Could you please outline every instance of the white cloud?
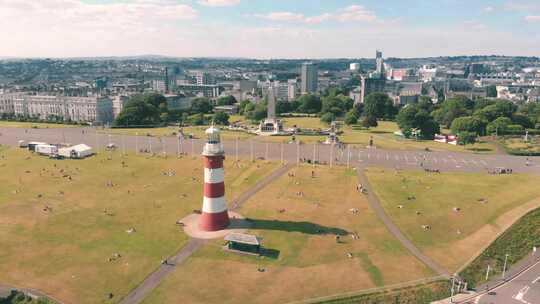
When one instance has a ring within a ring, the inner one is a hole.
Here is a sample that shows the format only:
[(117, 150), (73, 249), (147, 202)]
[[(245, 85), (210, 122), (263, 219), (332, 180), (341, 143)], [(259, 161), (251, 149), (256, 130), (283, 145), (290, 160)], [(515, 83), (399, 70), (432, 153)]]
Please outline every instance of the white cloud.
[(199, 3), (200, 4), (206, 6), (214, 7), (233, 6), (238, 5), (240, 2), (240, 0), (200, 0)]
[[(235, 23), (218, 20), (203, 23), (195, 9), (186, 3), (198, 3), (193, 0), (179, 4), (177, 0), (134, 0), (113, 4), (89, 4), (80, 0), (0, 0), (0, 56), (35, 57), (58, 57), (157, 54), (186, 57), (201, 56), (276, 58), (372, 57), (376, 48), (382, 49), (387, 56), (404, 57), (484, 54), (539, 55), (540, 39), (533, 39), (526, 33), (510, 28), (505, 30), (494, 27), (484, 27), (474, 20), (454, 26), (414, 27), (413, 23), (394, 24), (362, 7), (350, 7), (323, 14), (308, 16), (300, 13), (269, 15), (262, 16), (289, 21), (276, 21), (266, 26), (257, 27), (241, 21)], [(348, 22), (341, 26), (308, 26), (312, 24), (325, 22)], [(361, 26), (355, 26), (350, 22), (363, 22)], [(474, 26), (483, 32), (471, 30)], [(283, 49), (276, 45), (287, 45)]]
[(486, 25), (478, 21), (474, 20), (471, 20), (463, 22), (463, 24), (465, 27), (466, 28), (477, 30), (481, 30), (486, 29)]
[(336, 19), (343, 22), (354, 21), (376, 21), (376, 16), (372, 11), (366, 10), (363, 6), (357, 5), (351, 5), (340, 12), (336, 15)]
[(362, 6), (356, 5), (352, 5), (333, 13), (326, 13), (314, 16), (305, 16), (304, 14), (289, 12), (273, 12), (266, 14), (254, 14), (252, 16), (268, 20), (275, 21), (298, 22), (311, 24), (320, 23), (328, 21), (351, 22), (372, 22), (378, 20), (374, 12), (367, 10)]
[(540, 3), (536, 2), (537, 1), (533, 2), (513, 1), (509, 1), (505, 3), (504, 7), (506, 10), (513, 11), (526, 11), (524, 12), (536, 11), (540, 10)]
[(254, 14), (253, 16), (264, 19), (274, 21), (291, 21), (302, 22), (305, 20), (305, 16), (302, 14), (298, 14), (290, 12), (270, 12), (272, 13), (264, 14)]
[(525, 17), (525, 20), (528, 22), (540, 22), (540, 15), (529, 15)]
[(154, 43), (184, 21), (191, 21), (197, 19), (199, 13), (190, 6), (167, 0), (137, 0), (128, 2), (109, 4), (90, 4), (77, 0), (0, 0), (0, 36), (4, 37), (0, 51), (19, 56), (77, 56), (81, 54), (90, 55), (95, 52), (104, 55), (124, 51), (131, 47), (131, 53), (137, 46), (144, 50), (147, 43)]
[(488, 6), (483, 8), (483, 12), (490, 13), (494, 11), (496, 9), (492, 6)]

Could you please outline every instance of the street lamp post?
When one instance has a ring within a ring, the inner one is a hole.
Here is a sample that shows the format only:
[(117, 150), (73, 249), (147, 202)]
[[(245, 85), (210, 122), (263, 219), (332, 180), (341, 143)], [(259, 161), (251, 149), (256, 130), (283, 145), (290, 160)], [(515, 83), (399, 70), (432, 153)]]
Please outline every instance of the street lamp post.
[(333, 163), (334, 155), (333, 157), (334, 151), (334, 143), (332, 143), (330, 147), (331, 147), (330, 156), (330, 166), (332, 169), (333, 165)]
[(351, 153), (350, 152), (350, 145), (347, 145), (347, 168), (351, 167), (350, 166), (350, 157)]
[(509, 254), (505, 254), (504, 266), (503, 267), (502, 278), (504, 281), (505, 277), (506, 269), (507, 265), (507, 261)]
[(284, 162), (284, 149), (283, 142), (281, 142), (280, 147), (280, 151), (281, 149), (280, 154), (281, 164), (285, 163)]
[(451, 303), (453, 303), (454, 290), (455, 282), (455, 277), (452, 277), (451, 293), (450, 302)]

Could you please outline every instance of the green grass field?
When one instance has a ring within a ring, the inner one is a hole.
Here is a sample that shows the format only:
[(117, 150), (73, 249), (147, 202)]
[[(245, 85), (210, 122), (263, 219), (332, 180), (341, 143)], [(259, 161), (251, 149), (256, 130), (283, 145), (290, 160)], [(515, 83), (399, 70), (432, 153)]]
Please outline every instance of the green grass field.
[[(118, 128), (104, 129), (100, 130), (101, 133), (112, 134), (137, 136), (148, 136), (161, 137), (174, 136), (178, 133), (179, 129), (178, 127), (161, 127), (159, 128), (130, 128), (126, 129)], [(230, 131), (222, 128), (221, 136), (222, 140), (234, 140), (238, 139), (243, 140), (253, 137), (253, 135), (243, 132)], [(193, 126), (191, 127), (182, 127), (182, 130), (186, 136), (191, 135), (197, 138), (205, 138), (205, 130), (210, 126)]]
[[(495, 147), (490, 143), (482, 141), (476, 143), (472, 145), (462, 146), (457, 146), (436, 142), (429, 140), (415, 140), (402, 138), (392, 134), (399, 129), (396, 123), (391, 121), (379, 121), (378, 126), (370, 129), (359, 130), (349, 126), (343, 126), (341, 130), (343, 132), (339, 137), (343, 143), (366, 147), (372, 137), (374, 141), (374, 145), (382, 149), (397, 150), (424, 150), (428, 148), (433, 151), (447, 151), (476, 153), (492, 153), (496, 151)], [(301, 117), (303, 118), (284, 118), (285, 126), (290, 127), (296, 124), (298, 127), (328, 129), (329, 126), (321, 122), (318, 117), (311, 118)], [(305, 143), (310, 143), (321, 142), (325, 140), (326, 136), (312, 136), (298, 135), (297, 139)], [(273, 136), (271, 137), (257, 137), (256, 140), (276, 142), (288, 142), (292, 138), (289, 136)]]
[[(200, 158), (166, 158), (103, 153), (84, 160), (66, 160), (58, 161), (31, 154), (27, 150), (2, 149), (0, 155), (0, 248), (0, 282), (39, 290), (70, 303), (114, 303), (136, 286), (159, 265), (162, 259), (171, 255), (184, 245), (188, 237), (174, 223), (202, 205), (202, 162)], [(226, 161), (227, 198), (231, 200), (254, 184), (257, 180), (273, 171), (278, 165), (273, 163), (259, 162), (253, 164), (242, 160), (237, 166), (231, 161)], [(114, 261), (108, 260), (117, 252), (122, 256)], [(114, 293), (114, 298), (110, 301), (106, 300), (107, 293)], [(175, 172), (175, 176), (168, 176), (163, 172)], [(129, 228), (135, 228), (135, 233), (126, 233)]]
[[(483, 173), (452, 173), (430, 174), (420, 171), (398, 171), (387, 169), (369, 168), (366, 173), (384, 208), (400, 228), (422, 251), (436, 260), (450, 271), (455, 271), (480, 252), (477, 252), (489, 244), (506, 223), (520, 216), (520, 211), (530, 206), (539, 205), (540, 188), (536, 186), (540, 181), (538, 176), (521, 174), (503, 175), (490, 175)], [(423, 229), (421, 225), (430, 225), (430, 230)], [(453, 209), (460, 208), (459, 212)]]
[[(374, 145), (382, 149), (397, 150), (424, 150), (428, 148), (433, 151), (447, 151), (477, 153), (492, 153), (496, 151), (495, 147), (491, 143), (482, 141), (476, 143), (472, 145), (462, 146), (457, 146), (435, 142), (430, 140), (419, 140), (419, 141), (397, 137), (392, 133), (399, 130), (395, 122), (387, 121), (379, 121), (379, 126), (365, 130), (358, 130), (348, 126), (341, 127), (343, 132), (339, 137), (343, 143), (366, 147), (372, 137), (374, 141)], [(118, 128), (102, 130), (102, 133), (146, 136), (149, 135), (158, 137), (169, 136), (174, 136), (178, 131), (178, 127), (163, 127), (161, 128), (138, 128), (122, 129)], [(264, 142), (287, 142), (291, 141), (291, 136), (257, 136), (243, 132), (239, 132), (222, 129), (222, 140), (244, 140), (251, 139)], [(282, 119), (286, 129), (295, 125), (301, 128), (320, 129), (328, 129), (329, 126), (321, 122), (318, 117), (287, 117)], [(209, 126), (193, 126), (181, 128), (185, 134), (191, 134), (197, 138), (204, 138), (204, 132)], [(297, 135), (296, 139), (307, 144), (326, 141), (326, 136)], [(244, 116), (232, 115), (230, 121), (232, 122), (236, 121), (245, 122)]]
[(527, 153), (531, 153), (532, 155), (536, 155), (540, 154), (540, 137), (531, 137), (531, 139), (527, 142), (524, 141), (523, 137), (504, 138), (500, 140), (501, 143), (506, 150), (511, 153), (518, 153), (521, 155), (527, 155)]
[[(264, 258), (233, 254), (222, 251), (223, 240), (215, 240), (206, 245), (175, 270), (154, 292), (144, 303), (280, 303), (365, 289), (432, 276), (431, 272), (412, 256), (389, 233), (370, 208), (364, 196), (356, 191), (356, 171), (337, 168), (322, 167), (313, 169), (307, 165), (292, 170), (294, 177), (284, 176), (264, 189), (246, 203), (239, 212), (252, 220), (253, 227), (247, 232), (261, 237), (263, 246), (269, 250)], [(336, 243), (335, 234), (343, 234), (340, 244)], [(356, 233), (359, 239), (353, 239), (350, 233)], [(354, 214), (349, 210), (357, 208), (359, 213)], [(311, 170), (315, 170), (315, 178), (311, 177)], [(257, 271), (259, 267), (264, 268), (264, 272)]]

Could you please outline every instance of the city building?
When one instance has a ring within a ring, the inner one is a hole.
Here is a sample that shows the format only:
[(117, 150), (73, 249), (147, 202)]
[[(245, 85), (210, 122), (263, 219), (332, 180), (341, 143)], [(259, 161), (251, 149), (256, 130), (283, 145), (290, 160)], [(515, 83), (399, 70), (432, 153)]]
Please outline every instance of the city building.
[(356, 72), (360, 71), (360, 63), (351, 63), (349, 68), (350, 70), (351, 71)]
[(20, 94), (18, 93), (3, 93), (5, 94), (0, 94), (0, 115), (10, 115), (14, 114), (15, 110), (14, 109), (14, 100), (18, 98), (19, 98)]
[(72, 121), (82, 123), (89, 123), (104, 124), (111, 123), (114, 118), (113, 101), (107, 97), (84, 97), (62, 96), (39, 95), (19, 94), (12, 97), (0, 97), (0, 104), (7, 114), (22, 117), (32, 117), (45, 120), (53, 118), (60, 118), (66, 121)]
[(376, 92), (384, 92), (385, 88), (385, 84), (386, 82), (384, 78), (362, 77), (361, 78), (361, 96), (360, 103), (364, 103), (365, 102), (365, 98), (370, 94)]
[(384, 61), (382, 52), (377, 50), (376, 53), (376, 73), (380, 75), (382, 76), (380, 77), (384, 77), (385, 72), (384, 65)]
[(166, 82), (165, 80), (152, 80), (151, 85), (152, 90), (160, 93), (164, 93), (167, 91), (167, 87)]
[(354, 101), (354, 105), (355, 104), (361, 103), (362, 98), (361, 87), (354, 87), (349, 93), (349, 97)]
[(121, 112), (129, 99), (129, 97), (128, 96), (118, 95), (112, 99), (113, 109), (113, 115), (115, 119)]
[(297, 80), (295, 79), (289, 79), (287, 84), (288, 88), (287, 100), (290, 101), (292, 101), (296, 99), (297, 98), (298, 84)]
[(315, 93), (318, 88), (318, 69), (316, 64), (310, 63), (303, 63), (301, 70), (301, 94)]
[(401, 83), (399, 90), (398, 97), (396, 101), (396, 104), (403, 105), (419, 102), (418, 101), (422, 91), (422, 83)]
[(199, 85), (211, 85), (215, 84), (215, 82), (210, 74), (206, 72), (202, 71), (198, 71), (195, 75), (196, 84)]
[(190, 108), (191, 106), (192, 98), (181, 96), (183, 95), (169, 94), (165, 94), (164, 96), (166, 100), (168, 109), (171, 110), (186, 110)]
[(208, 98), (214, 98), (219, 97), (222, 92), (222, 88), (220, 86), (216, 85), (204, 85), (190, 84), (187, 84), (183, 85), (177, 85), (177, 86), (176, 90), (181, 92), (185, 95), (193, 94), (197, 95), (201, 95)]

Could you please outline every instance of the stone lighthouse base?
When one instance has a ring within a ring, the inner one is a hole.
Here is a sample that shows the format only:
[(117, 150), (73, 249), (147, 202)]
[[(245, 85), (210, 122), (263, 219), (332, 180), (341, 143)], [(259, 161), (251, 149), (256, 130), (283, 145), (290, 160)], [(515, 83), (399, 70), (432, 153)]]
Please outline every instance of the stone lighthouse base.
[(191, 214), (187, 216), (181, 220), (184, 225), (184, 232), (189, 236), (193, 238), (204, 239), (211, 239), (222, 238), (231, 233), (244, 233), (249, 227), (249, 222), (245, 220), (246, 219), (239, 214), (228, 210), (230, 221), (230, 225), (226, 229), (217, 231), (207, 231), (201, 230), (199, 226), (200, 214)]

